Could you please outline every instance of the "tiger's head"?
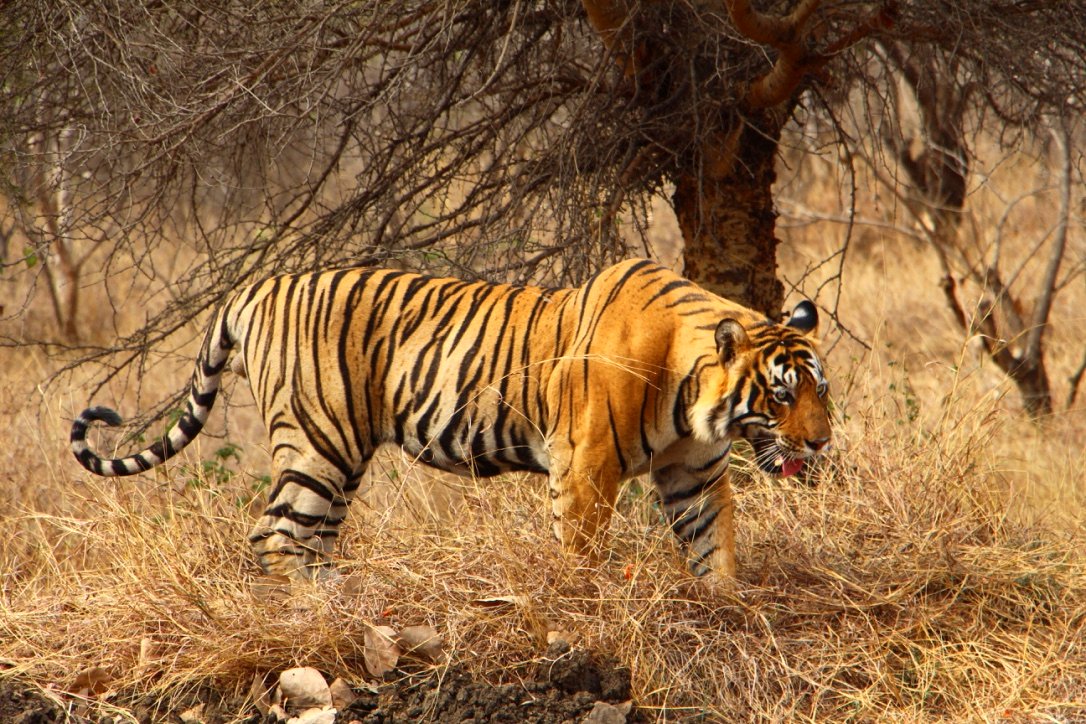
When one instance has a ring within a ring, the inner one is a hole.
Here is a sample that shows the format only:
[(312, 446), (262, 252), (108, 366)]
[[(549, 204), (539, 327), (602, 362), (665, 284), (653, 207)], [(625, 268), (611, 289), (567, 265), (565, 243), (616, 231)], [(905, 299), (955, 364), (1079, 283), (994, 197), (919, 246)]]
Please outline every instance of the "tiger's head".
[(812, 336), (818, 325), (818, 311), (810, 301), (803, 301), (795, 307), (785, 325), (762, 322), (746, 327), (734, 318), (724, 318), (718, 323), (714, 335), (719, 362), (720, 384), (703, 390), (695, 407), (694, 431), (699, 438), (721, 441), (743, 437), (752, 444), (758, 466), (771, 474), (787, 477), (799, 471), (805, 460), (826, 449), (830, 445), (831, 435), (827, 398), (828, 387)]

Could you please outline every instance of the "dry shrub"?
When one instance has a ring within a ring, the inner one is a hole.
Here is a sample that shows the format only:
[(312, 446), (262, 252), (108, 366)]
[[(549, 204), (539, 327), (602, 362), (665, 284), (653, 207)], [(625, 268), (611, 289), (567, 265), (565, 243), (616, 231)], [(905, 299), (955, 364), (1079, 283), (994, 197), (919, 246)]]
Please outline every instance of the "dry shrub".
[[(452, 661), (496, 682), (525, 678), (544, 654), (547, 631), (559, 628), (582, 635), (582, 645), (613, 653), (632, 668), (637, 704), (673, 719), (704, 712), (719, 719), (915, 720), (1086, 716), (1086, 656), (1080, 644), (1086, 619), (1086, 565), (1081, 531), (1069, 533), (1013, 519), (993, 442), (1002, 419), (991, 405), (948, 402), (943, 420), (934, 426), (901, 418), (899, 394), (884, 392), (876, 374), (868, 389), (856, 388), (834, 452), (810, 479), (772, 480), (750, 470), (738, 484), (740, 575), (734, 590), (689, 577), (649, 496), (633, 483), (622, 496), (603, 560), (595, 565), (560, 553), (547, 527), (545, 485), (532, 475), (453, 483), (447, 510), (404, 516), (412, 495), (380, 495), (381, 505), (359, 501), (341, 546), (340, 580), (297, 588), (288, 596), (254, 595), (254, 575), (243, 537), (252, 518), (246, 500), (252, 480), (244, 475), (209, 475), (197, 465), (171, 464), (159, 477), (111, 482), (81, 475), (68, 493), (81, 513), (48, 514), (25, 508), (1, 521), (0, 655), (16, 673), (40, 685), (69, 685), (79, 670), (101, 665), (122, 697), (149, 694), (165, 703), (206, 683), (227, 691), (247, 692), (252, 676), (304, 664), (360, 682), (365, 631), (373, 623), (434, 625), (443, 635)], [(139, 666), (142, 639), (152, 640), (156, 656)], [(514, 599), (511, 605), (480, 605), (481, 599)]]

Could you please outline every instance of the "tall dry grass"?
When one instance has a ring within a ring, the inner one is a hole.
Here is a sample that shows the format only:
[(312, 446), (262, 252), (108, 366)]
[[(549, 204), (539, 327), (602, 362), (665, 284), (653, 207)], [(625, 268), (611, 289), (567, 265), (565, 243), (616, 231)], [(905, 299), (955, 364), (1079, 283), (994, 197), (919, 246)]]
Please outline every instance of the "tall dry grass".
[[(583, 645), (614, 653), (631, 668), (637, 705), (668, 719), (817, 721), (1086, 720), (1086, 534), (1083, 527), (1086, 418), (1080, 406), (1038, 426), (1022, 419), (1013, 388), (978, 357), (940, 304), (936, 270), (925, 248), (871, 228), (848, 262), (841, 291), (841, 321), (868, 346), (826, 334), (837, 417), (835, 447), (812, 480), (770, 480), (737, 460), (739, 577), (733, 590), (689, 578), (649, 495), (636, 483), (624, 490), (602, 562), (594, 565), (561, 554), (549, 533), (545, 485), (535, 476), (449, 481), (391, 455), (373, 469), (374, 490), (357, 505), (340, 547), (340, 582), (299, 587), (290, 596), (262, 595), (243, 538), (253, 516), (250, 498), (267, 469), (262, 436), (241, 391), (218, 432), (244, 449), (240, 459), (215, 457), (223, 441), (204, 437), (186, 455), (153, 474), (119, 481), (98, 480), (79, 469), (66, 449), (67, 421), (88, 402), (85, 390), (38, 386), (59, 363), (35, 353), (5, 354), (0, 369), (0, 673), (43, 687), (69, 687), (77, 673), (95, 665), (109, 672), (111, 706), (148, 694), (160, 701), (162, 715), (202, 686), (244, 695), (253, 676), (304, 664), (360, 682), (364, 633), (372, 623), (431, 624), (443, 634), (452, 662), (490, 679), (516, 682), (530, 673), (554, 628), (579, 633)], [(811, 262), (833, 245), (834, 222), (796, 225), (782, 271), (811, 294), (821, 282)], [(1085, 333), (1083, 291), (1068, 288), (1054, 318), (1052, 370), (1071, 369)], [(188, 378), (181, 366), (158, 373), (162, 393)], [(122, 384), (102, 400), (130, 413)], [(813, 188), (826, 208), (836, 204), (832, 193)], [(516, 603), (494, 607), (477, 602), (503, 596)]]
[[(201, 684), (244, 691), (253, 676), (303, 663), (359, 681), (366, 626), (379, 621), (398, 627), (426, 622), (441, 630), (454, 660), (489, 678), (516, 681), (544, 651), (547, 631), (557, 628), (581, 634), (585, 645), (613, 652), (631, 667), (639, 705), (677, 719), (700, 712), (719, 719), (908, 720), (1086, 717), (1086, 655), (1080, 647), (1086, 624), (1086, 569), (1082, 536), (1021, 522), (1008, 515), (998, 459), (989, 454), (997, 422), (990, 408), (954, 409), (940, 428), (923, 432), (896, 419), (898, 400), (885, 395), (883, 415), (846, 423), (845, 444), (827, 461), (816, 484), (752, 477), (739, 488), (740, 582), (735, 592), (713, 590), (685, 573), (663, 523), (635, 488), (628, 489), (610, 533), (608, 555), (596, 568), (559, 554), (547, 528), (546, 497), (537, 478), (462, 483), (457, 506), (442, 517), (394, 515), (389, 509), (358, 510), (342, 549), (341, 572), (355, 582), (351, 593), (334, 584), (303, 587), (286, 599), (257, 597), (243, 537), (248, 523), (239, 480), (217, 484), (174, 465), (156, 484), (89, 480), (66, 492), (82, 510), (66, 514), (27, 511), (5, 519), (0, 655), (34, 683), (65, 685), (90, 665), (107, 669), (117, 690), (178, 697)], [(475, 605), (480, 599), (516, 597), (517, 605), (496, 609)], [(141, 666), (138, 647), (147, 638), (157, 653)]]

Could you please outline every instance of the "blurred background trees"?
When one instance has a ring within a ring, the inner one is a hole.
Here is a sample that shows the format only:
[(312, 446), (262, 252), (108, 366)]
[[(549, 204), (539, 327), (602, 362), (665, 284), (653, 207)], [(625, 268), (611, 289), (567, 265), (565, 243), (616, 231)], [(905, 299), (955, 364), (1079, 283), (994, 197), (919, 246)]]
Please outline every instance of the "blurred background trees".
[[(1054, 295), (1083, 277), (1084, 253), (1068, 234), (1081, 226), (1081, 118), (1086, 98), (1086, 16), (1075, 3), (984, 0), (958, 2), (818, 0), (683, 2), (498, 2), (460, 1), (131, 3), (84, 0), (31, 1), (0, 9), (0, 147), (4, 168), (0, 222), (5, 317), (45, 304), (56, 323), (51, 331), (32, 326), (3, 343), (72, 347), (71, 360), (102, 363), (102, 379), (146, 362), (148, 350), (170, 350), (199, 334), (197, 318), (240, 284), (271, 273), (353, 264), (379, 264), (492, 279), (568, 285), (623, 256), (659, 254), (646, 235), (652, 199), (663, 195), (675, 210), (685, 273), (707, 287), (778, 317), (786, 289), (777, 275), (778, 230), (774, 194), (783, 140), (805, 153), (830, 154), (844, 165), (865, 163), (910, 214), (943, 266), (945, 298), (967, 334), (979, 335), (993, 361), (1018, 384), (1030, 413), (1052, 410), (1042, 339)], [(1021, 274), (1025, 261), (1000, 253), (1004, 229), (972, 228), (968, 222), (973, 144), (982, 132), (1011, 149), (1028, 140), (1052, 158), (1052, 184), (1060, 200), (1048, 234), (1035, 240), (1045, 273)], [(80, 303), (80, 291), (106, 281), (108, 308)], [(849, 223), (837, 243), (842, 257), (851, 242)], [(965, 280), (980, 290), (964, 299)]]

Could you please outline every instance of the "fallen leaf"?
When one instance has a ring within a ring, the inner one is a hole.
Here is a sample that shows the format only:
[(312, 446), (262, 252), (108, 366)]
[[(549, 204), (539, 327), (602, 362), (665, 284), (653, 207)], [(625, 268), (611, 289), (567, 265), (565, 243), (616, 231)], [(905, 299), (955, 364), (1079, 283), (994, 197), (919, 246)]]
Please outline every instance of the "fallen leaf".
[(399, 632), (398, 642), (406, 655), (421, 658), (432, 663), (436, 663), (444, 659), (444, 649), (442, 637), (434, 627), (426, 625), (407, 626)]
[(313, 708), (300, 713), (298, 716), (288, 719), (287, 724), (335, 724), (336, 718), (337, 710), (333, 708)]
[(364, 579), (360, 574), (354, 573), (343, 579), (340, 588), (341, 594), (345, 597), (359, 597), (363, 596), (365, 591), (364, 586)]
[(395, 630), (387, 626), (371, 626), (366, 631), (364, 637), (364, 659), (366, 668), (371, 675), (380, 679), (389, 671), (393, 670), (396, 666), (402, 651), (396, 642), (397, 634)]
[(138, 674), (143, 675), (149, 672), (153, 667), (161, 658), (162, 650), (159, 644), (149, 637), (141, 638), (136, 670)]
[(287, 670), (281, 673), (279, 679), (279, 689), (285, 700), (287, 711), (301, 711), (313, 708), (322, 708), (331, 706), (332, 698), (328, 685), (321, 673), (312, 667), (300, 667)]
[(347, 709), (357, 698), (351, 686), (343, 678), (336, 678), (329, 686), (332, 702), (332, 706), (338, 710)]
[(267, 715), (273, 703), (271, 698), (272, 688), (267, 686), (262, 675), (258, 673), (254, 673), (250, 689), (250, 696), (258, 710), (263, 715)]
[(107, 691), (112, 680), (111, 676), (103, 667), (91, 667), (80, 672), (76, 677), (70, 691), (82, 696), (99, 696)]

